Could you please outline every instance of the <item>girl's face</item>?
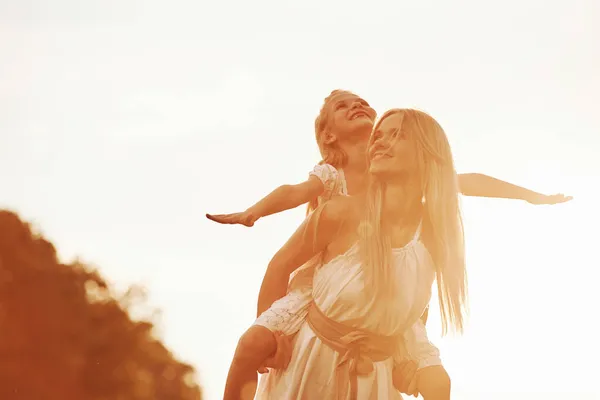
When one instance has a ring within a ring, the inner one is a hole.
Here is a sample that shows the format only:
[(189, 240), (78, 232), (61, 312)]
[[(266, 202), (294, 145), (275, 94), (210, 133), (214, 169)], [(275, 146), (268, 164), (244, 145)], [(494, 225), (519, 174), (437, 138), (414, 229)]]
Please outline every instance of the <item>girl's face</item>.
[(339, 140), (361, 138), (367, 138), (373, 127), (376, 116), (375, 110), (363, 99), (351, 93), (342, 93), (340, 96), (334, 99), (329, 106), (330, 107), (329, 132), (332, 134), (331, 141)]
[(417, 169), (416, 142), (413, 133), (401, 128), (408, 125), (402, 123), (405, 116), (403, 112), (397, 112), (386, 117), (372, 134), (368, 151), (368, 155), (370, 162), (370, 167), (369, 172), (375, 175), (391, 177), (415, 173)]

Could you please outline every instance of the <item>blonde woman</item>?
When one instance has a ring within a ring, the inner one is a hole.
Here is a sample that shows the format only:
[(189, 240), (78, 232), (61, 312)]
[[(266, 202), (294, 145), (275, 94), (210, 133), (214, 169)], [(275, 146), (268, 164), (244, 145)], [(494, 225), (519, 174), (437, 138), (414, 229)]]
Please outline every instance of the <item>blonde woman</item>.
[[(334, 198), (315, 210), (270, 262), (261, 291), (259, 308), (268, 308), (273, 300), (268, 294), (301, 265), (316, 255), (321, 254), (322, 263), (314, 275), (312, 294), (313, 302), (293, 341), (292, 357), (286, 369), (263, 375), (256, 398), (285, 399), (399, 399), (400, 395), (393, 383), (394, 366), (407, 357), (415, 359), (420, 363), (416, 389), (428, 400), (448, 398), (450, 393), (438, 393), (434, 385), (428, 393), (427, 381), (443, 373), (437, 349), (428, 341), (423, 324), (419, 318), (429, 302), (433, 283), (436, 277), (444, 329), (462, 330), (467, 291), (462, 224), (458, 203), (458, 187), (450, 147), (442, 129), (435, 120), (423, 112), (407, 109), (397, 109), (386, 112), (374, 129), (368, 150), (369, 164), (369, 183), (365, 195)], [(236, 357), (245, 358), (237, 350)]]
[[(316, 138), (324, 161), (313, 169), (308, 180), (298, 185), (283, 185), (245, 212), (227, 215), (209, 216), (216, 221), (224, 223), (241, 223), (251, 227), (258, 217), (295, 207), (317, 196), (310, 206), (314, 207), (335, 197), (363, 193), (366, 180), (366, 150), (376, 113), (365, 100), (347, 91), (335, 90), (327, 97), (315, 122)], [(296, 332), (305, 319), (311, 299), (312, 267), (317, 259), (304, 267), (288, 287), (288, 280), (282, 281), (269, 294), (271, 300), (278, 300), (267, 310), (260, 308), (252, 335), (245, 335), (242, 348), (246, 349), (244, 358), (253, 358), (242, 363), (232, 365), (227, 384), (229, 388), (238, 387), (240, 382), (256, 381), (256, 369), (249, 366), (256, 365), (261, 372), (266, 372), (265, 366), (280, 367), (284, 365), (285, 348), (288, 344), (280, 334), (290, 335)], [(520, 198), (536, 204), (561, 202), (568, 198), (561, 195), (547, 196), (480, 174), (459, 174), (459, 182), (465, 194), (474, 196)], [(236, 389), (227, 389), (226, 393), (239, 391)], [(271, 303), (263, 301), (267, 308)], [(270, 358), (277, 348), (274, 358)]]

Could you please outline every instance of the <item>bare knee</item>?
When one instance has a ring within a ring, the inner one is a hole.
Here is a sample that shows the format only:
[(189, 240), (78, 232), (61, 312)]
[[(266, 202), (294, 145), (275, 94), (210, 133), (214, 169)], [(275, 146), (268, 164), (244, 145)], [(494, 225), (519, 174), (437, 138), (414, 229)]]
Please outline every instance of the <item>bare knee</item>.
[(434, 388), (436, 392), (437, 392), (439, 396), (444, 397), (450, 398), (451, 388), (451, 380), (449, 376), (445, 370), (444, 369), (444, 373), (439, 375), (437, 382), (434, 383)]
[(261, 326), (251, 326), (241, 337), (235, 350), (234, 360), (248, 364), (252, 364), (252, 366), (259, 367), (262, 362), (276, 351), (276, 340), (274, 334), (266, 328)]
[(445, 369), (441, 366), (434, 366), (432, 367), (427, 367), (420, 371), (419, 384), (419, 390), (424, 399), (425, 400), (449, 400), (451, 392), (451, 381), (449, 376)]

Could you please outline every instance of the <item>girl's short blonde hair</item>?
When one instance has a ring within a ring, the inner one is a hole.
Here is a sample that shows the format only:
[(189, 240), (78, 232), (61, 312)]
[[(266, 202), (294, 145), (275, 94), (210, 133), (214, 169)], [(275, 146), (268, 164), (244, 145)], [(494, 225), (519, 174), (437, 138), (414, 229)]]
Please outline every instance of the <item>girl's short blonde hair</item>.
[(330, 124), (333, 111), (332, 107), (336, 100), (345, 95), (355, 95), (351, 92), (337, 89), (332, 91), (329, 96), (325, 98), (319, 114), (315, 120), (315, 136), (322, 158), (321, 164), (329, 164), (337, 168), (343, 168), (347, 162), (347, 155), (339, 146), (337, 142), (330, 143), (326, 143), (326, 133), (331, 128)]

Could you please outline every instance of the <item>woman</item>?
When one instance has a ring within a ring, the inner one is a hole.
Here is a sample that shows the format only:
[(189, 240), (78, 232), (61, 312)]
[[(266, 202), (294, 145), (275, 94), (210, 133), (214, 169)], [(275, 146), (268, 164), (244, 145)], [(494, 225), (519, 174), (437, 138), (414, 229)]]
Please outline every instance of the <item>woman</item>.
[[(439, 124), (427, 114), (413, 110), (392, 110), (385, 113), (374, 129), (368, 151), (370, 183), (365, 196), (335, 198), (318, 208), (274, 257), (268, 267), (261, 293), (259, 308), (267, 308), (273, 300), (264, 294), (283, 281), (297, 268), (315, 255), (321, 253), (322, 265), (315, 274), (313, 284), (313, 304), (294, 341), (291, 361), (286, 369), (263, 375), (257, 398), (290, 399), (396, 399), (401, 397), (393, 384), (392, 372), (395, 364), (408, 357), (418, 360), (420, 365), (418, 388), (441, 369), (437, 348), (429, 343), (420, 316), (429, 302), (434, 276), (437, 280), (444, 331), (450, 326), (461, 332), (466, 298), (466, 278), (462, 224), (459, 210), (457, 181), (449, 144)], [(433, 390), (419, 390), (426, 400), (449, 397), (448, 393), (437, 393)]]
[[(368, 176), (366, 151), (375, 119), (375, 112), (364, 99), (350, 92), (335, 89), (325, 100), (315, 124), (316, 139), (324, 160), (311, 171), (309, 180), (298, 185), (287, 185), (281, 186), (251, 208), (251, 212), (208, 217), (218, 222), (227, 223), (242, 223), (251, 227), (256, 218), (294, 207), (317, 196), (316, 204), (320, 205), (335, 197), (362, 193)], [(280, 287), (272, 287), (268, 293), (262, 292), (270, 301), (263, 299), (262, 304), (268, 305), (277, 300), (268, 310), (259, 309), (259, 317), (237, 348), (245, 348), (244, 362), (240, 364), (240, 353), (237, 358), (238, 364), (232, 364), (226, 386), (226, 398), (239, 398), (240, 384), (251, 387), (250, 380), (256, 381), (255, 366), (261, 365), (259, 372), (267, 372), (267, 367), (280, 368), (285, 364), (286, 352), (280, 350), (289, 348), (284, 336), (295, 334), (304, 320), (312, 299), (311, 292), (312, 275), (310, 267), (316, 264), (310, 261), (302, 271), (298, 270), (289, 287), (287, 279), (282, 279)], [(480, 174), (463, 174), (458, 176), (459, 187), (465, 195), (520, 198), (533, 203), (552, 202), (568, 199), (563, 196), (547, 196)], [(410, 381), (410, 373), (397, 382)], [(400, 384), (397, 388), (406, 393), (406, 385)], [(253, 398), (253, 394), (248, 393), (248, 398)], [(427, 317), (426, 310), (423, 319)]]

